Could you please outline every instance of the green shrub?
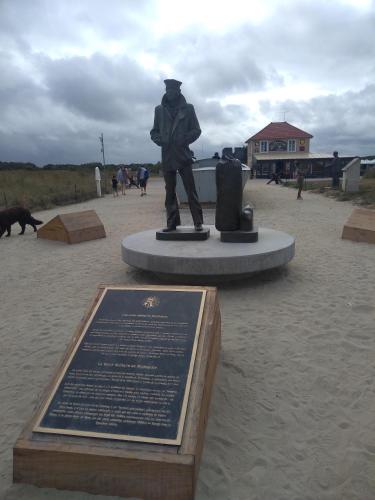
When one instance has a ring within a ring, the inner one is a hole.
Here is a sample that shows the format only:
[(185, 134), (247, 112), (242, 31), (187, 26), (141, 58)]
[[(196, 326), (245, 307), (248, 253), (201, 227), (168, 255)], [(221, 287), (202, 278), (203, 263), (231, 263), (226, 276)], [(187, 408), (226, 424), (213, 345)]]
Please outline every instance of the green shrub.
[(363, 177), (365, 179), (374, 179), (375, 177), (375, 167), (370, 167), (365, 173)]

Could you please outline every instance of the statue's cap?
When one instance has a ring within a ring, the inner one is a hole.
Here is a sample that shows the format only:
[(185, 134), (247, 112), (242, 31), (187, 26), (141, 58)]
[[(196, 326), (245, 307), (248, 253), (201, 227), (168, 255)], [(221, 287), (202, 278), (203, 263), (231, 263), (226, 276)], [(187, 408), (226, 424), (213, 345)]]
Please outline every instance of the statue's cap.
[(179, 81), (174, 79), (165, 79), (164, 82), (167, 90), (170, 89), (180, 90), (180, 85), (181, 87), (182, 82)]

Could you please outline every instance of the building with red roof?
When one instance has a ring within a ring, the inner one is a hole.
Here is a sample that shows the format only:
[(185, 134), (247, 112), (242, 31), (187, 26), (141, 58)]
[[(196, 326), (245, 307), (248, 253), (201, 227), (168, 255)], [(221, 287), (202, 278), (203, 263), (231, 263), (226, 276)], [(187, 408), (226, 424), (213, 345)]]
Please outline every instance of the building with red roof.
[[(311, 134), (284, 121), (285, 122), (272, 122), (258, 132), (247, 140), (247, 165), (256, 169), (257, 176), (263, 177), (267, 177), (276, 172), (287, 177), (292, 176), (295, 171), (298, 163), (306, 172), (313, 176), (326, 176), (328, 172), (327, 166), (332, 162), (332, 153), (310, 153), (310, 141), (313, 137)], [(348, 161), (350, 157), (343, 157)]]
[(308, 153), (310, 148), (310, 141), (313, 137), (312, 135), (286, 122), (272, 122), (247, 140), (248, 148), (248, 164), (251, 166), (254, 160), (254, 155), (261, 155), (269, 153), (288, 153), (290, 154), (303, 152)]
[(314, 136), (292, 125), (287, 122), (272, 122), (253, 136), (249, 138), (246, 142), (253, 141), (269, 140), (286, 139), (310, 139)]

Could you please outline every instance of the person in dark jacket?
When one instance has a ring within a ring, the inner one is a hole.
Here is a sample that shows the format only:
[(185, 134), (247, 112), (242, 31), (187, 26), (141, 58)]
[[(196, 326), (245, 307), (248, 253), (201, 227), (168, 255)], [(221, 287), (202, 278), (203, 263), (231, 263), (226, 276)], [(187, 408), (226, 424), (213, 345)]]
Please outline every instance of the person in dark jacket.
[(330, 164), (331, 170), (332, 180), (331, 187), (335, 189), (339, 188), (339, 179), (341, 172), (341, 166), (340, 164), (341, 162), (338, 156), (338, 152), (334, 150), (333, 154), (333, 158)]
[(175, 230), (181, 224), (176, 192), (176, 176), (177, 170), (182, 179), (187, 195), (190, 209), (196, 231), (202, 231), (203, 218), (202, 209), (199, 202), (192, 171), (193, 155), (189, 147), (201, 134), (201, 130), (193, 105), (187, 103), (180, 90), (181, 82), (173, 79), (168, 79), (163, 81), (167, 87), (160, 106), (155, 107), (154, 124), (150, 133), (152, 141), (161, 147), (162, 162), (166, 193), (165, 205), (167, 213), (167, 227), (163, 230), (167, 232)]

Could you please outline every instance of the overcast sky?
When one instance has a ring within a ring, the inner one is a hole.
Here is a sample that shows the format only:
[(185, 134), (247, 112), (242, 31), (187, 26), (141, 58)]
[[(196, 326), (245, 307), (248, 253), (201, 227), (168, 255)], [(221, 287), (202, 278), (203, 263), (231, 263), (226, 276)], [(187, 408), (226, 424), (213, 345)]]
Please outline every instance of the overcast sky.
[(194, 106), (202, 129), (202, 137), (191, 146), (198, 158), (210, 156), (224, 146), (239, 146), (271, 121), (286, 121), (312, 134), (311, 148), (313, 152), (331, 152), (336, 149), (342, 154), (375, 155), (375, 2), (368, 0), (192, 0), (188, 2), (173, 0), (0, 0), (0, 161), (31, 161), (39, 165), (50, 163), (82, 163), (101, 160), (99, 134), (104, 133), (107, 163), (154, 162), (160, 159), (160, 149), (151, 142), (149, 132), (152, 126), (154, 109), (164, 94), (164, 78), (175, 78), (183, 81), (182, 92)]

